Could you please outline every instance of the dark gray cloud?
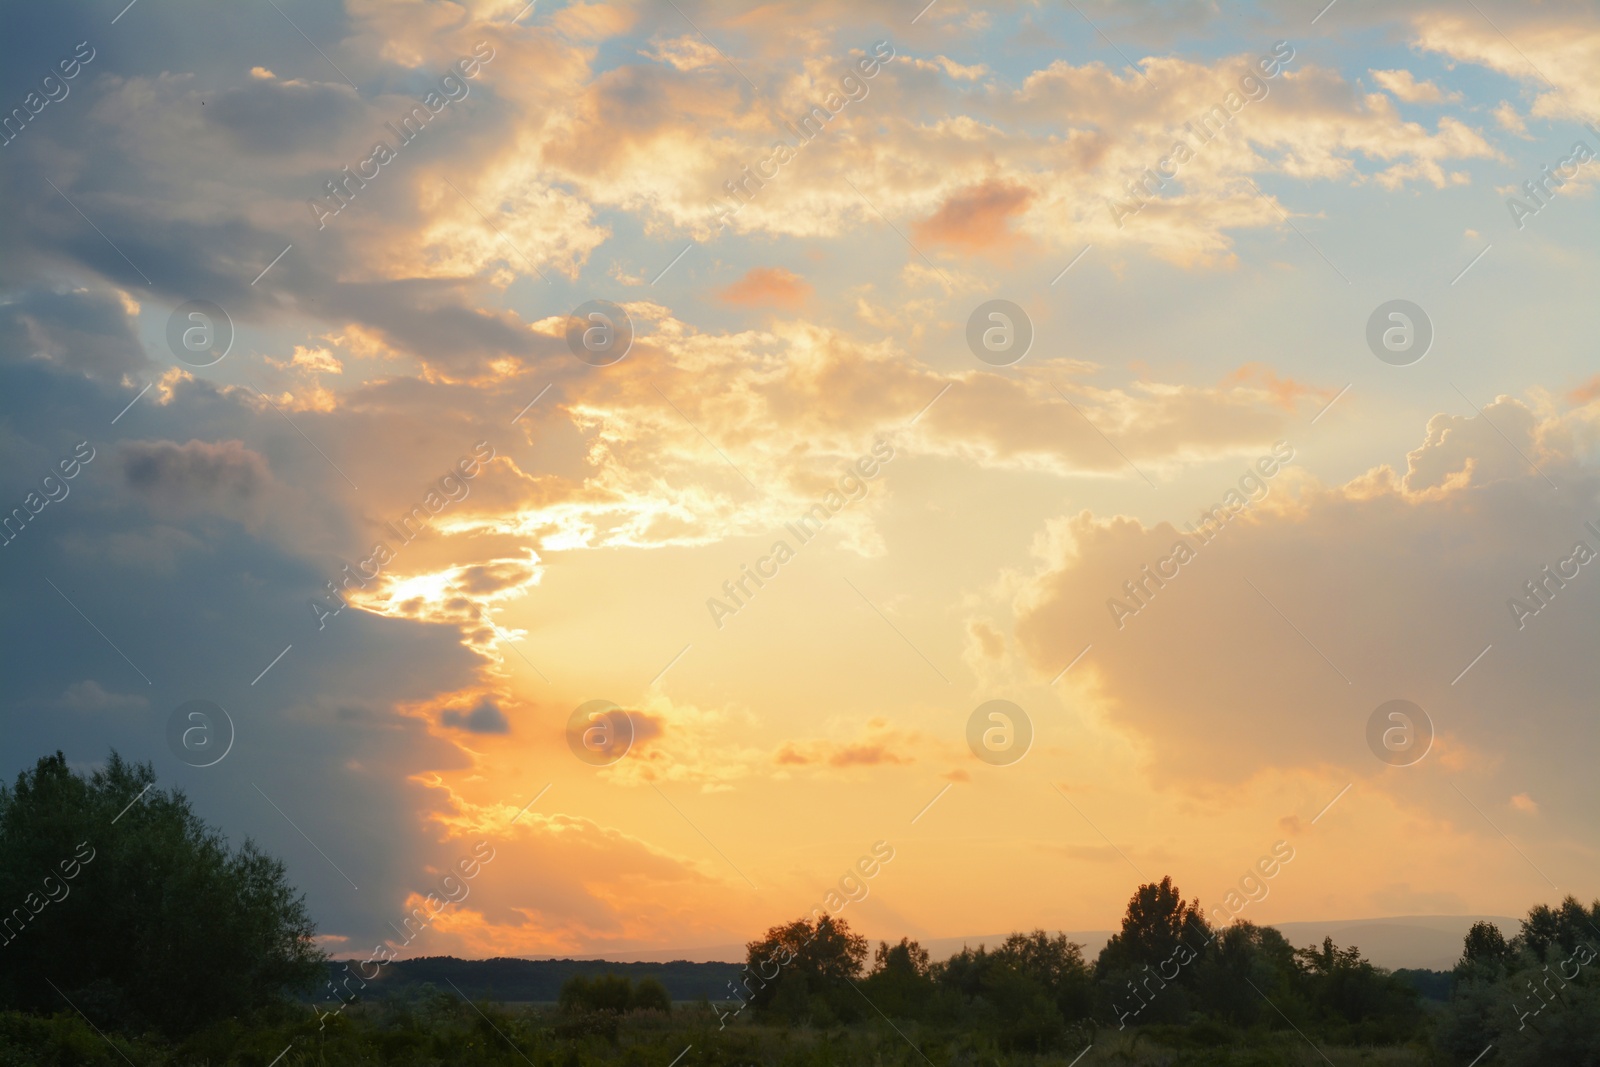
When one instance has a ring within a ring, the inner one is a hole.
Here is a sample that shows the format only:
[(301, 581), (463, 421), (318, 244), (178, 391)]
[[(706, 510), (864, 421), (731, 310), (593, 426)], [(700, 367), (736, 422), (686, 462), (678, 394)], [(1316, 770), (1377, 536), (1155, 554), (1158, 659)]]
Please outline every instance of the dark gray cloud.
[(287, 82), (272, 78), (252, 78), (248, 83), (212, 94), (204, 101), (207, 125), (225, 133), (234, 147), (248, 154), (282, 153), (299, 149), (309, 144), (324, 145), (331, 134), (344, 132), (363, 111), (354, 90), (342, 83)]
[(257, 516), (274, 481), (262, 456), (244, 447), (240, 441), (208, 442), (193, 440), (181, 445), (168, 441), (138, 441), (125, 444), (119, 450), (122, 472), (128, 486), (158, 509), (186, 511), (206, 510), (243, 520)]
[[(130, 758), (153, 761), (162, 781), (186, 789), (205, 818), (284, 857), (326, 929), (377, 939), (423, 866), (434, 861), (435, 841), (416, 832), (439, 798), (411, 779), (425, 769), (462, 768), (467, 755), (430, 735), (426, 722), (397, 709), (475, 683), (482, 660), (463, 646), (458, 628), (344, 611), (320, 629), (308, 603), (335, 569), (321, 546), (345, 545), (353, 527), (330, 492), (301, 496), (302, 511), (257, 531), (239, 520), (232, 505), (285, 482), (338, 478), (275, 413), (245, 407), (241, 396), (202, 382), (185, 383), (164, 404), (147, 395), (113, 427), (111, 420), (136, 391), (83, 377), (9, 351), (0, 356), (0, 439), (22, 443), (0, 474), (0, 490), (15, 504), (79, 441), (91, 440), (97, 452), (70, 483), (72, 493), (42, 510), (0, 553), (0, 669), (9, 682), (0, 706), (0, 774), (9, 777), (57, 748), (78, 765), (95, 765), (112, 747)], [(237, 734), (233, 750), (217, 768), (190, 768), (166, 748), (166, 722), (173, 709), (193, 698), (214, 701), (228, 711)], [(149, 499), (173, 502), (157, 525), (151, 523)], [(313, 849), (284, 816), (292, 818), (334, 863)]]
[(0, 359), (42, 360), (78, 373), (114, 381), (146, 371), (150, 363), (144, 352), (122, 301), (109, 291), (67, 290), (16, 290), (0, 299)]
[(501, 710), (493, 701), (485, 700), (469, 711), (445, 710), (441, 716), (441, 722), (446, 726), (480, 734), (506, 734), (510, 732), (510, 725)]

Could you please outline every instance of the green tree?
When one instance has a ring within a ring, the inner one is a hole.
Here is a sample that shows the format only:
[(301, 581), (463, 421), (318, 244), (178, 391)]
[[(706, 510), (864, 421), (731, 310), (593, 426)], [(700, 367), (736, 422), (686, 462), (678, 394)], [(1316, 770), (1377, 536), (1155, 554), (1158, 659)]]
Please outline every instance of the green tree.
[(793, 1018), (817, 1010), (813, 1000), (820, 1000), (832, 1013), (852, 1018), (856, 1013), (849, 998), (859, 999), (854, 991), (845, 990), (849, 983), (861, 976), (868, 951), (866, 938), (850, 931), (847, 921), (825, 914), (813, 922), (803, 919), (769, 929), (765, 937), (747, 944), (747, 963), (733, 992), (759, 1010), (773, 1008)]
[(1580, 945), (1600, 946), (1600, 901), (1595, 901), (1588, 910), (1573, 896), (1569, 895), (1556, 907), (1538, 905), (1530, 909), (1528, 916), (1522, 922), (1517, 947), (1526, 947), (1541, 961), (1552, 947), (1560, 949), (1563, 956), (1573, 954)]
[(903, 937), (897, 945), (880, 942), (875, 952), (872, 970), (862, 983), (865, 994), (876, 1007), (891, 1017), (910, 1018), (927, 1017), (936, 988), (930, 974), (930, 954), (915, 941)]
[(993, 1031), (1003, 1048), (1038, 1052), (1063, 1047), (1067, 1034), (1067, 1021), (1086, 1017), (1092, 1009), (1092, 980), (1089, 965), (1082, 959), (1081, 946), (1061, 935), (1051, 936), (1041, 929), (1028, 933), (1012, 933), (996, 950), (965, 948), (932, 970), (940, 986), (966, 1001), (967, 1024), (976, 1029)]
[[(1186, 957), (1186, 953), (1178, 951), (1180, 945), (1197, 955), (1212, 938), (1212, 931), (1200, 908), (1198, 899), (1185, 903), (1181, 893), (1168, 876), (1159, 883), (1141, 884), (1129, 900), (1120, 930), (1109, 939), (1096, 960), (1096, 974), (1103, 976), (1112, 971), (1142, 971), (1147, 967), (1153, 969), (1168, 959)], [(1192, 981), (1192, 969), (1183, 964), (1179, 973), (1189, 972), (1184, 982)]]
[(1043, 930), (1035, 930), (1028, 934), (1012, 933), (992, 956), (1001, 965), (1010, 967), (1039, 985), (1067, 1021), (1083, 1018), (1091, 1014), (1093, 991), (1091, 969), (1082, 956), (1082, 946), (1068, 940), (1064, 933), (1052, 937)]
[(1512, 952), (1507, 940), (1495, 924), (1485, 921), (1474, 922), (1464, 939), (1463, 953), (1458, 968), (1482, 968), (1497, 969), (1509, 961)]
[(594, 978), (579, 973), (566, 980), (560, 989), (558, 1007), (563, 1014), (570, 1015), (599, 1012), (621, 1015), (632, 1011), (653, 1010), (671, 1013), (670, 995), (660, 981), (652, 977), (645, 977), (634, 984), (627, 976), (609, 973)]
[(1297, 965), (1294, 947), (1277, 929), (1238, 919), (1218, 933), (1210, 952), (1194, 964), (1199, 1005), (1208, 1015), (1244, 1028), (1258, 1023), (1275, 1024), (1279, 1018), (1266, 997), (1292, 1015), (1298, 1014)]
[(1129, 899), (1119, 932), (1110, 938), (1097, 957), (1094, 970), (1099, 984), (1100, 1007), (1121, 1024), (1183, 1021), (1191, 1008), (1191, 994), (1198, 982), (1196, 963), (1207, 951), (1214, 934), (1202, 912), (1197, 898), (1186, 903), (1169, 876), (1157, 883), (1141, 884)]
[(1326, 1022), (1343, 1024), (1350, 1037), (1363, 1042), (1398, 1040), (1409, 1037), (1420, 1024), (1419, 995), (1416, 989), (1365, 960), (1356, 946), (1338, 949), (1330, 936), (1324, 938), (1323, 945), (1294, 950), (1301, 969), (1306, 998)]
[(1530, 909), (1518, 934), (1507, 942), (1497, 961), (1494, 955), (1499, 946), (1496, 937), (1475, 926), (1466, 939), (1449, 1005), (1435, 1028), (1434, 1047), (1447, 1057), (1469, 1057), (1492, 1042), (1499, 1060), (1509, 1067), (1541, 1067), (1545, 1064), (1600, 1064), (1600, 916), (1600, 900), (1586, 908), (1570, 896), (1554, 907), (1539, 904)]
[(563, 982), (558, 999), (558, 1007), (564, 1014), (578, 1014), (584, 1012), (608, 1012), (616, 1014), (626, 1013), (631, 1006), (632, 994), (632, 984), (625, 975), (607, 974), (594, 977), (578, 974)]
[(288, 991), (308, 988), (325, 975), (325, 957), (313, 944), (314, 926), (301, 896), (288, 884), (283, 865), (247, 840), (237, 849), (195, 815), (181, 790), (158, 791), (150, 765), (128, 763), (113, 751), (104, 770), (74, 774), (59, 751), (0, 791), (0, 909), (0, 1006), (38, 1013), (65, 1010), (64, 996), (103, 1027), (127, 1030), (151, 1028), (178, 1035), (279, 999)]
[(634, 1011), (655, 1010), (669, 1015), (672, 1009), (671, 999), (665, 986), (655, 977), (644, 977), (637, 981), (630, 998), (630, 1009)]

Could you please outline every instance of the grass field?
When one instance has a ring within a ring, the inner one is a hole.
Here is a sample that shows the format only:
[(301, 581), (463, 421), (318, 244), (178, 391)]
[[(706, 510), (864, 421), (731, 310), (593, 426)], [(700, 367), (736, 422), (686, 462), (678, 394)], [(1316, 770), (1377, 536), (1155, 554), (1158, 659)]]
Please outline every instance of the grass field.
[(1209, 1025), (1082, 1031), (1065, 1050), (1041, 1053), (1002, 1050), (992, 1038), (902, 1022), (877, 1022), (830, 1028), (768, 1026), (741, 1022), (720, 1030), (716, 1013), (706, 1005), (680, 1005), (669, 1015), (641, 1013), (621, 1019), (562, 1017), (549, 1006), (472, 1004), (440, 995), (420, 1004), (359, 1006), (320, 1025), (312, 1014), (287, 1013), (249, 1025), (224, 1023), (175, 1046), (156, 1039), (107, 1038), (70, 1013), (45, 1019), (9, 1013), (0, 1016), (0, 1067), (136, 1064), (140, 1067), (424, 1067), (494, 1067), (521, 1064), (548, 1067), (619, 1065), (626, 1067), (837, 1067), (841, 1065), (965, 1067), (1093, 1067), (1098, 1064), (1174, 1067), (1275, 1067), (1279, 1065), (1422, 1065), (1430, 1062), (1421, 1048), (1345, 1048), (1312, 1044), (1292, 1030), (1231, 1031)]

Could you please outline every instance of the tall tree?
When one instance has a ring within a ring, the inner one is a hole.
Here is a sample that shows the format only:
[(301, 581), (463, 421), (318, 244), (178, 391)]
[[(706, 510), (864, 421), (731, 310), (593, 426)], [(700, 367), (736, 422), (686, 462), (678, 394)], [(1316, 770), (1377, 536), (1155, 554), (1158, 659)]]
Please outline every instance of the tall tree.
[(0, 909), (0, 1007), (51, 1012), (66, 1009), (65, 996), (101, 1026), (181, 1034), (274, 1000), (292, 988), (307, 988), (326, 972), (304, 899), (288, 884), (283, 865), (247, 840), (237, 849), (195, 815), (181, 790), (158, 791), (150, 765), (128, 763), (113, 751), (105, 768), (86, 775), (74, 774), (59, 751), (0, 791)]
[(850, 931), (847, 921), (824, 914), (814, 922), (803, 919), (769, 929), (764, 938), (747, 944), (747, 965), (740, 975), (738, 995), (759, 1009), (773, 1006), (781, 993), (792, 1014), (806, 1010), (811, 997), (831, 994), (861, 975), (868, 951), (867, 939)]
[(1498, 966), (1506, 963), (1512, 952), (1505, 937), (1496, 925), (1487, 921), (1478, 921), (1473, 924), (1464, 939), (1463, 954), (1458, 966), (1464, 967), (1479, 966)]
[(1157, 883), (1141, 884), (1129, 900), (1119, 932), (1110, 938), (1097, 959), (1096, 972), (1102, 978), (1113, 971), (1137, 972), (1147, 967), (1154, 969), (1169, 959), (1178, 961), (1182, 985), (1192, 981), (1193, 969), (1182, 962), (1190, 952), (1199, 954), (1212, 939), (1213, 931), (1202, 913), (1198, 898), (1186, 903), (1169, 876)]

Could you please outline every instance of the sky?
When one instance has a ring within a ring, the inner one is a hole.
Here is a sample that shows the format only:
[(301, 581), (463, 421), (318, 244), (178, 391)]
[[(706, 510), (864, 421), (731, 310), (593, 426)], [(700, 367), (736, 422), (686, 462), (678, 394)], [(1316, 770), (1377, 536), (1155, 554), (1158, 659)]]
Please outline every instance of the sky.
[(337, 955), (616, 955), (744, 943), (774, 924), (827, 910), (874, 939), (1113, 928), (1135, 886), (1168, 875), (1218, 917), (1270, 922), (1427, 914), (1520, 914), (1536, 902), (1599, 896), (1593, 766), (1600, 667), (1600, 367), (1596, 367), (1600, 10), (1581, 2), (999, 2), (575, 3), (273, 0), (227, 8), (179, 0), (9, 6), (0, 17), (0, 439), (2, 772), (9, 778), (58, 748), (82, 771), (117, 753), (152, 764), (220, 831), (280, 855)]

